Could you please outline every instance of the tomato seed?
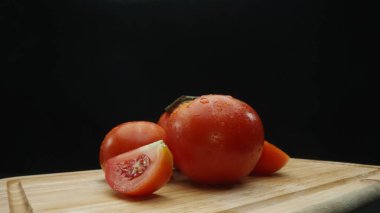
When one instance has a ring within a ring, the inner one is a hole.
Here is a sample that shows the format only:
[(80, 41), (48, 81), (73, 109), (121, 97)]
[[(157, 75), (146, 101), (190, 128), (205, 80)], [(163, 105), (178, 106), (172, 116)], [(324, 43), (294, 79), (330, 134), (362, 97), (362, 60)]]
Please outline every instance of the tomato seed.
[(150, 159), (147, 155), (143, 154), (140, 154), (136, 159), (130, 160), (125, 161), (118, 164), (118, 172), (119, 170), (121, 176), (128, 178), (130, 180), (131, 180), (139, 176), (144, 173), (144, 172), (150, 164)]

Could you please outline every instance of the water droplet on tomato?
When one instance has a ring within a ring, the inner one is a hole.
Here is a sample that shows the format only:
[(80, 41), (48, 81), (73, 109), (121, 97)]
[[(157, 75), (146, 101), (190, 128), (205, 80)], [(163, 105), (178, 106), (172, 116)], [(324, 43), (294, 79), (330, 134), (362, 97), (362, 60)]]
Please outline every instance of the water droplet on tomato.
[(214, 106), (218, 112), (222, 112), (223, 110), (223, 103), (221, 103), (217, 101), (215, 101), (214, 104)]
[(247, 118), (251, 121), (255, 121), (256, 119), (254, 115), (250, 112), (247, 112), (246, 114)]
[(205, 104), (209, 103), (209, 100), (207, 98), (203, 97), (200, 99), (200, 103)]

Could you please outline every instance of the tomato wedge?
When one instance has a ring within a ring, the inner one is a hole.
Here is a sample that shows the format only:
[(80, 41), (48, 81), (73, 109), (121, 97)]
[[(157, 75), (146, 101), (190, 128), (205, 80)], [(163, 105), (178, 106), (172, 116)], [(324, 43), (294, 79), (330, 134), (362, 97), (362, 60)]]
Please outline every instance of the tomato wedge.
[(149, 144), (125, 153), (115, 156), (107, 161), (105, 173), (107, 183), (109, 184), (111, 188), (123, 194), (135, 196), (142, 196), (151, 194), (160, 188), (168, 182), (172, 174), (173, 166), (173, 158), (171, 152), (162, 140)]
[(275, 173), (286, 165), (289, 159), (289, 157), (286, 153), (276, 146), (272, 144), (267, 141), (264, 141), (264, 144), (261, 156), (253, 171), (252, 170), (252, 174), (257, 175), (269, 175)]

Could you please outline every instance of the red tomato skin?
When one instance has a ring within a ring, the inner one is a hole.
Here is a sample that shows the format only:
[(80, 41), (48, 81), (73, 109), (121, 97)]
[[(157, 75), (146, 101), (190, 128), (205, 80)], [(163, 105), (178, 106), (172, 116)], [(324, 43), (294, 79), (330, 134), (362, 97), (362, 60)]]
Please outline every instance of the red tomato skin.
[(164, 112), (160, 117), (157, 123), (159, 125), (165, 129), (167, 122), (168, 119), (170, 115), (170, 113), (166, 112)]
[(100, 164), (103, 170), (108, 159), (123, 153), (140, 147), (159, 140), (164, 140), (166, 135), (165, 130), (160, 126), (155, 123), (147, 121), (130, 121), (118, 125), (108, 132), (103, 141), (100, 148), (99, 157)]
[(264, 130), (261, 120), (255, 110), (247, 104), (230, 96), (220, 95), (204, 95), (190, 102), (181, 105), (173, 111), (168, 120), (165, 128), (167, 135), (166, 142), (173, 154), (175, 164), (182, 172), (193, 180), (197, 182), (209, 184), (222, 184), (238, 182), (252, 171), (256, 164), (260, 156), (264, 140)]
[[(169, 182), (173, 171), (173, 158), (171, 152), (162, 140), (158, 141), (124, 153), (116, 156), (108, 160), (105, 172), (105, 177), (107, 182), (111, 188), (120, 193), (130, 196), (145, 196), (153, 193)], [(120, 174), (117, 164), (124, 161), (133, 159), (142, 154), (145, 154), (150, 158), (151, 162), (148, 169), (141, 175), (131, 180), (127, 178), (123, 178)]]
[(290, 158), (288, 154), (284, 152), (284, 151), (273, 144), (265, 140), (262, 153), (259, 160), (254, 169), (252, 172), (253, 175), (262, 175), (260, 176), (270, 175), (278, 171), (284, 167), (288, 162)]

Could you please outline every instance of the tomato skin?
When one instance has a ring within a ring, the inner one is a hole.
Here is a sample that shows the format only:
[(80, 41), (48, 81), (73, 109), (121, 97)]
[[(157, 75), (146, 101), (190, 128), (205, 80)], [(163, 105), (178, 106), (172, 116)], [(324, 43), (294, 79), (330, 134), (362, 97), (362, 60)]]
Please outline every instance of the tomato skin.
[[(108, 160), (107, 163), (105, 173), (106, 180), (111, 188), (120, 193), (131, 196), (144, 196), (152, 194), (167, 183), (172, 175), (173, 167), (173, 158), (171, 152), (162, 140), (158, 141), (124, 153), (116, 156)], [(134, 178), (130, 179), (121, 173), (119, 165), (121, 163), (135, 159), (140, 155), (145, 155), (149, 157), (150, 163), (142, 174)]]
[(175, 165), (186, 175), (195, 182), (210, 184), (224, 184), (237, 182), (250, 173), (255, 166), (260, 156), (264, 139), (264, 130), (261, 120), (255, 110), (247, 104), (230, 96), (220, 95), (205, 95), (180, 105), (172, 112), (167, 120), (165, 129), (167, 135), (166, 142), (173, 154)]
[(257, 175), (270, 175), (276, 172), (285, 166), (289, 160), (289, 156), (282, 150), (276, 146), (272, 144), (265, 140), (262, 153), (260, 158), (257, 164), (252, 172), (252, 174)]
[(160, 117), (157, 123), (159, 125), (165, 129), (167, 122), (168, 119), (170, 115), (170, 113), (166, 112), (164, 112)]
[(104, 171), (105, 164), (108, 159), (123, 153), (140, 147), (145, 145), (156, 141), (165, 139), (165, 130), (161, 127), (155, 123), (147, 121), (132, 121), (120, 124), (115, 127), (110, 131), (107, 134), (103, 140), (100, 148), (99, 157), (100, 165)]

